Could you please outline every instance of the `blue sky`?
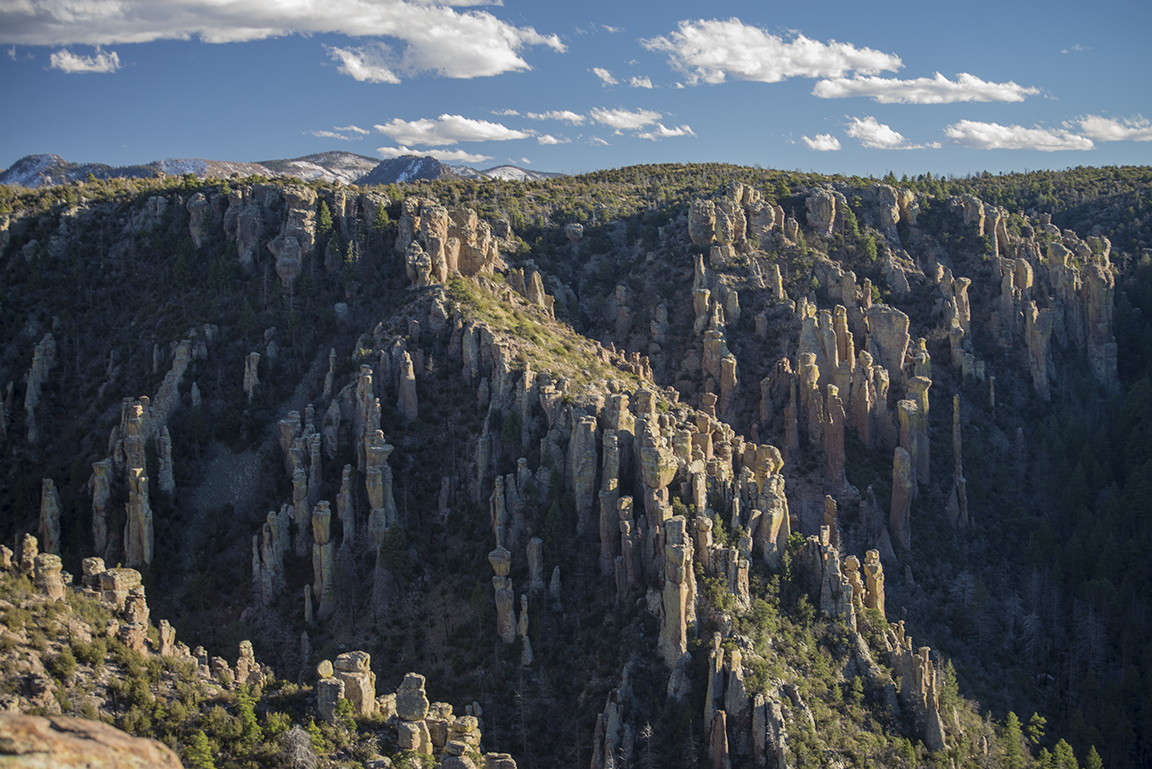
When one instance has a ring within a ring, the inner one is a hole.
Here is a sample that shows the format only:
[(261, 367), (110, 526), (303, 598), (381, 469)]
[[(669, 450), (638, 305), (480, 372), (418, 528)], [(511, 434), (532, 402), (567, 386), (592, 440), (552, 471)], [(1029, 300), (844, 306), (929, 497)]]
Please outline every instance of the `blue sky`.
[(863, 175), (976, 172), (1152, 163), (1151, 4), (1146, 2), (1048, 3), (965, 2), (916, 4), (729, 2), (523, 2), (368, 0), (282, 1), (0, 0), (0, 169), (32, 153), (56, 153), (73, 162), (142, 163), (174, 156), (251, 162), (340, 149), (380, 159), (410, 152), (483, 168), (506, 163), (568, 173), (654, 162), (716, 162)]

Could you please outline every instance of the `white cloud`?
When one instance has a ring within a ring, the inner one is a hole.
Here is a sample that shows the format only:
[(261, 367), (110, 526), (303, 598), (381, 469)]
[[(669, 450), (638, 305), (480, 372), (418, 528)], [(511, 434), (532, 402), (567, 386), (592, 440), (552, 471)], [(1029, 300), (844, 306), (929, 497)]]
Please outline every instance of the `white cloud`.
[(404, 146), (397, 147), (385, 147), (377, 148), (376, 152), (383, 158), (395, 158), (407, 155), (412, 155), (422, 157), (432, 157), (437, 160), (454, 162), (477, 163), (491, 160), (492, 156), (469, 153), (463, 150), (446, 151), (442, 150), (414, 150)]
[(636, 135), (640, 138), (646, 139), (654, 141), (665, 138), (679, 137), (689, 135), (695, 137), (696, 135), (688, 125), (682, 125), (672, 129), (668, 129), (660, 123), (656, 123), (656, 127), (653, 131), (639, 133)]
[(323, 130), (312, 130), (305, 132), (319, 138), (328, 138), (346, 141), (351, 141), (358, 138), (345, 135), (331, 131)]
[(630, 81), (630, 85), (635, 88), (653, 89), (654, 87), (649, 77), (633, 77)]
[(690, 85), (702, 81), (715, 85), (728, 78), (777, 83), (790, 77), (842, 77), (851, 71), (864, 75), (896, 70), (903, 66), (899, 57), (867, 48), (858, 48), (851, 44), (831, 41), (827, 44), (798, 35), (790, 43), (758, 27), (745, 24), (735, 17), (727, 20), (680, 21), (678, 30), (668, 36), (640, 41), (649, 50), (667, 53), (671, 66), (687, 75)]
[[(1077, 119), (1074, 123), (1078, 123), (1083, 134), (1092, 139), (1103, 142), (1128, 140), (1141, 141), (1152, 141), (1152, 123), (1141, 116), (1120, 120), (1091, 115), (1087, 115)], [(1071, 127), (1066, 122), (1065, 127)]]
[(602, 81), (604, 85), (617, 85), (618, 81), (614, 78), (608, 70), (597, 67), (591, 71)]
[(10, 59), (14, 61), (17, 59), (16, 50), (15, 45), (11, 46), (7, 52)]
[[(52, 53), (50, 57), (50, 68), (62, 70), (67, 73), (109, 73), (117, 71), (120, 67), (119, 58), (116, 52), (105, 53), (98, 46), (93, 56), (80, 56), (63, 49)], [(10, 54), (14, 57), (14, 46)]]
[(856, 96), (870, 97), (878, 103), (938, 104), (960, 102), (1020, 102), (1030, 95), (1035, 95), (1041, 92), (1037, 88), (1020, 86), (1013, 82), (1001, 83), (986, 82), (975, 76), (965, 73), (959, 73), (953, 82), (937, 72), (934, 78), (922, 78), (903, 80), (874, 77), (838, 78), (818, 82), (812, 91), (813, 95), (822, 98), (840, 98)]
[(1087, 51), (1093, 49), (1090, 47), (1086, 47), (1080, 44), (1075, 44), (1070, 48), (1061, 50), (1061, 54), (1077, 53)]
[(817, 151), (837, 151), (841, 149), (841, 145), (837, 138), (830, 134), (817, 134), (813, 139), (806, 136), (802, 136), (802, 140), (806, 143), (809, 149)]
[(338, 71), (351, 77), (360, 82), (399, 84), (401, 80), (392, 70), (388, 62), (391, 57), (388, 47), (378, 43), (371, 43), (359, 48), (349, 48), (327, 47), (329, 57), (340, 62)]
[(531, 133), (509, 128), (501, 124), (487, 121), (470, 119), (457, 115), (443, 114), (434, 120), (424, 119), (409, 122), (397, 118), (385, 125), (375, 125), (376, 130), (389, 136), (400, 143), (438, 146), (455, 144), (461, 141), (499, 141), (529, 138)]
[(603, 139), (598, 137), (590, 137), (588, 143), (597, 146), (610, 146), (610, 143)]
[(546, 134), (537, 136), (537, 142), (542, 145), (556, 145), (569, 143), (569, 139), (562, 139)]
[(846, 132), (848, 136), (859, 139), (864, 147), (879, 149), (910, 149), (939, 148), (938, 142), (928, 145), (909, 144), (903, 135), (897, 132), (887, 125), (880, 123), (875, 117), (869, 116), (864, 118), (853, 118)]
[(1031, 149), (1043, 151), (1076, 150), (1087, 150), (1095, 148), (1090, 138), (1075, 134), (1066, 130), (1055, 130), (1039, 128), (1027, 128), (1019, 125), (1003, 126), (998, 124), (963, 120), (946, 128), (945, 133), (953, 144), (975, 149)]
[(528, 46), (545, 45), (560, 53), (567, 49), (557, 35), (542, 35), (531, 27), (517, 27), (481, 10), (458, 11), (448, 6), (476, 4), (471, 0), (432, 3), (385, 0), (370, 3), (359, 0), (330, 0), (322, 6), (297, 0), (276, 2), (199, 0), (159, 3), (148, 0), (71, 0), (62, 3), (45, 0), (22, 0), (0, 6), (0, 42), (28, 45), (105, 45), (196, 38), (209, 43), (241, 42), (297, 34), (305, 35), (333, 33), (353, 37), (394, 38), (404, 43), (393, 59), (364, 63), (365, 57), (381, 53), (370, 49), (329, 49), (344, 52), (361, 62), (342, 60), (349, 74), (359, 72), (366, 81), (391, 82), (386, 74), (429, 72), (452, 78), (472, 78), (531, 68), (519, 53)]
[(622, 109), (614, 109), (610, 110), (598, 108), (593, 108), (590, 113), (592, 119), (601, 124), (609, 126), (619, 131), (625, 129), (633, 130), (642, 128), (655, 122), (663, 115), (659, 112), (641, 109), (634, 112)]
[(502, 110), (491, 110), (490, 113), (499, 116), (519, 116), (520, 112), (514, 109), (504, 109)]
[(332, 131), (326, 130), (315, 130), (304, 132), (320, 138), (329, 138), (347, 141), (359, 140), (365, 135), (371, 134), (369, 131), (353, 125), (342, 127), (333, 127)]
[(542, 113), (526, 113), (525, 116), (534, 120), (554, 120), (567, 122), (574, 125), (579, 125), (584, 123), (586, 119), (583, 115), (567, 110), (562, 110), (558, 111), (550, 111)]

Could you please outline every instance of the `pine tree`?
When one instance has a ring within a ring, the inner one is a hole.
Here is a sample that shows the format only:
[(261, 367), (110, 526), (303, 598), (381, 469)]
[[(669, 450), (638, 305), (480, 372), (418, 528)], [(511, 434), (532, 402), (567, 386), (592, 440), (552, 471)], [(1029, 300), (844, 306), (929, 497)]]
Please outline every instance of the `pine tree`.
[(211, 743), (203, 731), (196, 731), (191, 738), (183, 758), (184, 765), (193, 769), (215, 769)]
[(1002, 766), (1008, 769), (1023, 769), (1025, 764), (1023, 755), (1021, 727), (1018, 718), (1014, 712), (1009, 711), (1003, 735), (1004, 749)]
[(331, 213), (325, 201), (322, 198), (318, 208), (316, 230), (319, 235), (327, 235), (331, 233), (333, 229), (333, 222)]

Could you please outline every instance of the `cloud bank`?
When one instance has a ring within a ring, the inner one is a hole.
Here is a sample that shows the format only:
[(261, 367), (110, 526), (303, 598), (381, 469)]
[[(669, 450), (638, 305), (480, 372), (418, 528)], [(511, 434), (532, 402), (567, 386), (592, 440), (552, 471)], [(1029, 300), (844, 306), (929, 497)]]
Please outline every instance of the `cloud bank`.
[(824, 43), (799, 35), (790, 42), (763, 29), (745, 24), (735, 17), (727, 20), (680, 21), (676, 32), (640, 42), (649, 50), (666, 53), (673, 68), (685, 74), (690, 84), (702, 82), (717, 84), (729, 78), (770, 83), (779, 82), (792, 77), (839, 78), (851, 72), (861, 75), (872, 75), (884, 71), (894, 71), (903, 66), (898, 56), (835, 41)]
[(458, 11), (449, 6), (478, 4), (470, 0), (431, 3), (390, 0), (368, 3), (357, 0), (330, 0), (322, 5), (284, 0), (239, 0), (227, 3), (205, 0), (158, 3), (142, 0), (25, 0), (0, 5), (0, 43), (30, 45), (105, 45), (195, 38), (208, 43), (242, 42), (296, 34), (336, 33), (356, 38), (385, 36), (403, 42), (398, 51), (379, 44), (328, 50), (341, 64), (340, 71), (367, 82), (395, 83), (400, 75), (429, 72), (450, 78), (482, 77), (531, 68), (519, 53), (527, 46), (543, 45), (561, 53), (567, 49), (557, 35), (542, 35), (531, 27), (517, 27), (482, 10)]
[(817, 151), (837, 151), (841, 149), (841, 145), (838, 139), (830, 134), (817, 134), (813, 139), (802, 135), (802, 139), (810, 149)]
[(975, 149), (1028, 149), (1044, 151), (1089, 150), (1094, 148), (1093, 140), (1066, 130), (1037, 128), (1029, 128), (1017, 125), (1003, 126), (996, 123), (991, 123), (963, 120), (947, 127), (944, 132), (952, 144)]
[(401, 143), (434, 146), (452, 145), (462, 141), (500, 141), (529, 138), (533, 133), (509, 128), (499, 123), (471, 119), (458, 115), (443, 114), (434, 120), (430, 119), (422, 119), (410, 122), (397, 118), (384, 125), (375, 125), (376, 130)]
[(1028, 96), (1039, 94), (1039, 89), (1032, 87), (1022, 87), (1013, 82), (1001, 83), (991, 83), (966, 73), (957, 74), (955, 81), (951, 81), (937, 72), (934, 78), (923, 78), (903, 80), (874, 77), (841, 78), (819, 81), (811, 93), (820, 98), (841, 98), (857, 96), (869, 97), (879, 103), (937, 104), (961, 102), (1021, 102)]

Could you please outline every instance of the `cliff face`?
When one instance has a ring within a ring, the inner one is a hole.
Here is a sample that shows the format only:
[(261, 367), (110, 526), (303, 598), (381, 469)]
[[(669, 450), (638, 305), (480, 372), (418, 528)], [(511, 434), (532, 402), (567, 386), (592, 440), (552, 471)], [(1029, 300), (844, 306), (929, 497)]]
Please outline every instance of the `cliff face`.
[[(971, 574), (951, 571), (955, 553), (997, 553), (988, 537), (1006, 511), (982, 474), (1029, 454), (1027, 435), (1075, 392), (1105, 399), (1122, 390), (1115, 313), (1119, 267), (1133, 256), (1115, 253), (1106, 235), (1059, 230), (1048, 215), (1010, 213), (973, 196), (933, 197), (890, 186), (811, 178), (784, 187), (744, 178), (715, 193), (677, 187), (681, 200), (626, 213), (653, 186), (618, 182), (617, 222), (597, 203), (589, 223), (565, 222), (558, 181), (520, 188), (498, 215), (461, 181), (390, 201), (380, 191), (283, 185), (163, 187), (133, 194), (85, 187), (70, 208), (44, 208), (45, 197), (15, 198), (2, 263), (11, 288), (1, 371), (9, 381), (3, 416), (5, 538), (36, 530), (47, 553), (20, 554), (41, 593), (58, 599), (85, 557), (83, 572), (123, 614), (114, 637), (143, 654), (174, 654), (173, 625), (202, 650), (199, 676), (234, 689), (238, 670), (306, 684), (315, 702), (294, 702), (291, 719), (359, 717), (378, 738), (452, 766), (517, 760), (532, 765), (577, 758), (594, 766), (707, 754), (713, 765), (793, 765), (827, 744), (821, 730), (842, 721), (868, 731), (894, 756), (908, 737), (930, 751), (980, 751), (975, 706), (957, 698), (944, 658), (912, 638), (932, 625), (932, 598), (972, 605)], [(1040, 701), (1016, 694), (988, 706), (1040, 709)], [(471, 702), (464, 716), (425, 697), (425, 686), (446, 701)], [(153, 640), (141, 579), (163, 624)], [(104, 578), (103, 564), (120, 562), (143, 572)], [(542, 212), (531, 233), (523, 224), (528, 200)], [(830, 690), (861, 692), (855, 712)], [(221, 658), (244, 640), (235, 671)], [(690, 722), (684, 747), (668, 740)], [(25, 397), (19, 429), (13, 401)]]

